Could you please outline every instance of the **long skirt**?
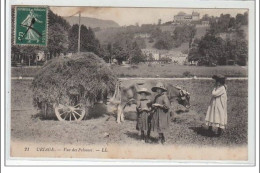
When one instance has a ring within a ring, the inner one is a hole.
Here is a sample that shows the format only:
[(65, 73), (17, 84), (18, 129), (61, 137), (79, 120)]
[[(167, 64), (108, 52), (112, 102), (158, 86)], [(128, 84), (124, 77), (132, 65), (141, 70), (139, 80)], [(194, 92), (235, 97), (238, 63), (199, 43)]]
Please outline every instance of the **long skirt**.
[(144, 131), (148, 131), (150, 123), (149, 120), (150, 122), (150, 113), (145, 111), (144, 111), (140, 113), (138, 113), (137, 118), (137, 122), (136, 129), (139, 130)]
[(170, 120), (170, 112), (166, 111), (168, 112), (163, 111), (163, 109), (158, 109), (153, 113), (151, 123), (151, 130), (153, 131), (157, 131), (159, 133), (164, 133), (168, 132), (169, 128)]

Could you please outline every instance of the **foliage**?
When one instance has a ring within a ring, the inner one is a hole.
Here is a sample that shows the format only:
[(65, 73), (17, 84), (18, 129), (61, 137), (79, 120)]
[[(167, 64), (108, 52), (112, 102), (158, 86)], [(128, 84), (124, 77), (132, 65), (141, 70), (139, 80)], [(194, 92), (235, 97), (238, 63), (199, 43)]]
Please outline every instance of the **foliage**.
[(170, 33), (171, 32), (161, 32), (163, 33), (159, 33), (161, 34), (157, 36), (157, 40), (155, 44), (154, 45), (155, 48), (160, 50), (164, 49), (169, 50), (173, 47), (173, 39)]
[(183, 76), (186, 77), (190, 77), (194, 75), (189, 71), (185, 71), (184, 73), (183, 71)]
[(51, 57), (53, 53), (55, 57), (56, 54), (65, 53), (66, 53), (68, 49), (68, 33), (62, 25), (58, 23), (52, 24), (54, 25), (49, 26), (48, 37), (48, 46), (47, 48), (51, 55)]
[[(81, 25), (81, 30), (80, 35), (81, 33), (80, 40), (80, 51), (83, 52), (92, 52), (98, 55), (100, 55), (100, 44), (98, 40), (96, 39), (95, 34), (91, 28), (87, 28), (85, 25)], [(78, 48), (78, 31), (79, 27), (76, 23), (76, 25), (73, 25), (69, 31), (69, 51), (73, 52), (77, 52)]]
[(161, 29), (157, 28), (152, 32), (151, 37), (152, 38), (156, 39), (154, 46), (157, 49), (162, 49), (169, 50), (175, 47), (177, 47), (181, 46), (182, 43), (189, 42), (194, 38), (196, 31), (196, 30), (195, 26), (191, 25), (180, 25), (182, 26), (177, 26), (173, 32), (172, 34), (170, 31), (161, 31)]
[(179, 47), (182, 43), (187, 42), (191, 42), (191, 41), (194, 37), (196, 33), (196, 29), (194, 25), (184, 25), (182, 26), (177, 26), (174, 31), (173, 39), (175, 40), (175, 47)]
[(228, 58), (229, 56), (229, 59), (234, 61), (239, 65), (246, 65), (248, 58), (248, 44), (246, 40), (237, 38), (239, 39), (228, 39), (226, 42), (226, 53)]
[(232, 60), (234, 61), (239, 65), (246, 65), (246, 64), (248, 57), (248, 45), (246, 40), (242, 38), (238, 37), (235, 37), (231, 39), (229, 38), (225, 40), (221, 39), (223, 38), (207, 33), (201, 40), (197, 40), (193, 43), (188, 56), (188, 61), (199, 61), (200, 66), (201, 65), (212, 65), (216, 64), (221, 65), (227, 65), (228, 61)]
[(237, 14), (235, 18), (230, 16), (230, 14), (221, 14), (220, 17), (213, 17), (209, 19), (210, 21), (210, 28), (209, 32), (212, 34), (216, 34), (220, 33), (227, 32), (231, 29), (235, 29), (235, 30), (239, 29), (241, 25), (247, 25), (248, 23), (248, 13), (246, 12), (243, 14)]
[(59, 16), (54, 13), (49, 9), (48, 12), (48, 20), (49, 18), (48, 23), (49, 24), (47, 25), (52, 26), (56, 24), (59, 24), (64, 27), (64, 28), (67, 32), (69, 30), (71, 26), (70, 25), (63, 17)]
[(82, 53), (78, 54), (74, 54), (71, 58), (55, 58), (50, 61), (44, 66), (39, 70), (32, 83), (34, 106), (41, 108), (43, 103), (45, 103), (49, 105), (53, 105), (54, 103), (69, 104), (72, 93), (79, 95), (79, 102), (80, 102), (86, 105), (92, 105), (96, 102), (103, 99), (108, 94), (112, 94), (116, 83), (117, 79), (110, 69), (101, 58), (92, 53)]
[(130, 55), (130, 63), (132, 63), (136, 64), (144, 61), (145, 60), (145, 56), (143, 55), (141, 50), (138, 45), (137, 42), (134, 42), (132, 45)]
[(112, 59), (116, 59), (118, 63), (118, 64), (122, 64), (123, 61), (127, 61), (130, 63), (138, 63), (144, 61), (145, 58), (141, 50), (143, 47), (144, 40), (140, 38), (134, 38), (132, 34), (123, 33), (119, 33), (112, 41), (107, 44), (108, 45), (103, 47), (103, 52), (105, 56), (102, 55), (107, 62), (111, 62)]

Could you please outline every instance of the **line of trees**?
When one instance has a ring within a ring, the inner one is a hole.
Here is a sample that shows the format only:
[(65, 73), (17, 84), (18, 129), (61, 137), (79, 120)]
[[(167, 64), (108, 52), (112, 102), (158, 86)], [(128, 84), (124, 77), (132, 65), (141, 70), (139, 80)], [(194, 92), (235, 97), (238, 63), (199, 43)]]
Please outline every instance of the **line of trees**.
[(210, 23), (210, 28), (205, 36), (200, 39), (195, 39), (192, 44), (189, 53), (188, 57), (188, 61), (198, 61), (199, 65), (209, 65), (207, 66), (216, 65), (227, 65), (230, 63), (235, 63), (239, 65), (246, 65), (248, 58), (248, 42), (245, 36), (245, 34), (242, 28), (243, 26), (247, 26), (248, 22), (248, 13), (238, 14), (235, 18), (230, 16), (229, 14), (221, 14), (220, 17), (214, 18), (210, 18), (211, 22)]
[(142, 47), (142, 41), (138, 42), (138, 40), (134, 39), (132, 35), (130, 34), (125, 33), (121, 33), (107, 44), (103, 45), (101, 49), (102, 53), (103, 56), (106, 62), (110, 62), (114, 59), (116, 59), (118, 63), (118, 64), (122, 64), (123, 61), (125, 61), (131, 64), (134, 63), (134, 64), (145, 61), (145, 57), (142, 52), (140, 47)]
[(155, 29), (151, 32), (151, 40), (155, 40), (154, 47), (155, 48), (160, 50), (164, 49), (165, 50), (170, 50), (170, 49), (178, 47), (182, 45), (182, 43), (188, 42), (191, 43), (191, 42), (194, 37), (196, 33), (196, 30), (195, 25), (188, 25), (184, 24), (176, 27), (175, 28), (173, 32), (167, 31), (161, 31), (161, 29), (159, 27)]

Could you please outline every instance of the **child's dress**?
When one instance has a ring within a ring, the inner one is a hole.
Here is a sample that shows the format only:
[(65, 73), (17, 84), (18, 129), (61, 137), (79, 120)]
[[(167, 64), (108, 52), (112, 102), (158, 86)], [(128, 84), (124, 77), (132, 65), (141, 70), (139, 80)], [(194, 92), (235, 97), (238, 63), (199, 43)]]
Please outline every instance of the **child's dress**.
[(150, 116), (150, 107), (151, 101), (148, 99), (142, 99), (138, 101), (137, 102), (137, 123), (136, 128), (137, 130), (146, 131), (149, 129), (149, 121), (148, 123)]
[(227, 98), (226, 87), (224, 86), (222, 86), (218, 88), (214, 88), (214, 89), (212, 92), (212, 96), (209, 107), (208, 108), (205, 121), (206, 123), (206, 125), (211, 126), (218, 127), (224, 129), (227, 123)]
[(160, 107), (155, 108), (155, 110), (152, 116), (151, 125), (151, 130), (155, 131), (155, 130), (159, 133), (164, 133), (168, 130), (170, 121), (170, 102), (166, 94), (167, 93), (162, 93), (164, 94), (158, 95), (156, 96), (154, 102), (155, 103), (162, 105), (163, 105), (163, 108), (158, 108)]

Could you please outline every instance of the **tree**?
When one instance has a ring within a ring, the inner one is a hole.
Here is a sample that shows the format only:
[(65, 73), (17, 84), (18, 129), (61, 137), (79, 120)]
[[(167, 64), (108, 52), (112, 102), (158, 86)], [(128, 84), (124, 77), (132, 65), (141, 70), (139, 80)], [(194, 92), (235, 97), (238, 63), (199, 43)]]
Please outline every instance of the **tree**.
[(91, 28), (89, 27), (88, 29), (86, 26), (82, 25), (81, 28), (82, 33), (81, 42), (81, 51), (84, 52), (92, 52), (98, 55), (100, 54), (100, 44), (98, 40), (96, 39), (95, 34)]
[(228, 60), (232, 60), (236, 62), (237, 62), (238, 65), (246, 65), (248, 58), (248, 44), (246, 40), (238, 38), (233, 38), (235, 39), (231, 39), (227, 40), (226, 47), (226, 55)]
[(207, 35), (200, 40), (199, 40), (197, 45), (194, 40), (194, 42), (188, 56), (188, 61), (199, 61), (201, 65), (210, 65), (214, 64), (223, 65), (227, 65), (230, 60), (234, 61), (235, 62), (239, 65), (246, 65), (248, 58), (248, 45), (246, 40), (238, 37), (235, 37), (231, 39), (223, 40), (222, 38), (209, 34), (207, 34)]
[(120, 65), (121, 64), (122, 64), (123, 61), (126, 61), (129, 56), (128, 56), (129, 54), (125, 48), (124, 50), (124, 47), (118, 42), (117, 42), (113, 44), (112, 55), (111, 55), (113, 59), (116, 59)]
[(200, 19), (203, 21), (209, 21), (210, 19), (210, 18), (208, 14), (204, 14), (206, 15), (202, 15), (204, 16)]
[(131, 60), (130, 58), (131, 63), (135, 63), (135, 64), (145, 61), (145, 57), (142, 53), (142, 52), (137, 43), (138, 42), (134, 42), (132, 45), (132, 49), (130, 53), (130, 56)]
[(177, 26), (174, 31), (173, 34), (173, 38), (175, 43), (174, 44), (175, 47), (179, 47), (182, 43), (187, 42), (189, 42), (191, 45), (192, 40), (194, 37), (196, 33), (196, 29), (195, 26), (185, 25), (181, 26)]
[(236, 22), (237, 24), (246, 25), (248, 24), (248, 13), (246, 12), (243, 14), (237, 14), (236, 17)]
[(55, 54), (65, 53), (67, 52), (69, 43), (68, 38), (68, 33), (62, 25), (58, 23), (55, 23), (49, 27), (48, 36), (48, 51), (50, 52), (51, 58), (53, 54), (55, 56), (57, 55)]
[(198, 61), (200, 60), (202, 55), (199, 53), (198, 45), (199, 45), (200, 40), (196, 38), (193, 42), (189, 51), (188, 56), (188, 60), (189, 62), (194, 61)]
[[(80, 46), (80, 51), (83, 52), (92, 52), (98, 55), (100, 55), (100, 44), (98, 40), (97, 40), (93, 31), (91, 28), (87, 28), (85, 25), (81, 25), (81, 29)], [(79, 26), (77, 24), (72, 26), (69, 32), (69, 51), (76, 52), (77, 52), (78, 48), (78, 30)]]
[(217, 64), (223, 64), (223, 58), (225, 58), (224, 53), (224, 42), (222, 38), (218, 37), (215, 36), (210, 34), (206, 34), (201, 40), (198, 46), (199, 52), (202, 57), (205, 58), (208, 63), (208, 65)]
[(173, 47), (173, 43), (174, 43), (173, 39), (170, 33), (171, 32), (162, 32), (159, 37), (158, 36), (156, 43), (155, 41), (154, 47), (157, 49), (161, 49), (159, 50), (164, 49), (169, 50)]

